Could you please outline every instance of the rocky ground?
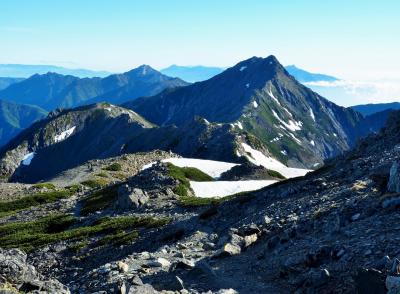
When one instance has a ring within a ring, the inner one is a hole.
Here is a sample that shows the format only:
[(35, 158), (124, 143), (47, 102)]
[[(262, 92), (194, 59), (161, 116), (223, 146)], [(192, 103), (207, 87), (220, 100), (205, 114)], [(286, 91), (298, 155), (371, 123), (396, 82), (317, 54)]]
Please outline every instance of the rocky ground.
[[(0, 236), (0, 282), (9, 293), (16, 290), (33, 293), (267, 293), (399, 293), (400, 287), (400, 217), (398, 211), (400, 203), (400, 118), (393, 116), (388, 125), (380, 134), (368, 137), (353, 151), (327, 162), (324, 167), (304, 177), (280, 182), (261, 190), (220, 199), (203, 199), (194, 197), (187, 184), (189, 179), (201, 180), (206, 177), (199, 171), (190, 171), (162, 163), (142, 171), (133, 165), (127, 179), (109, 181), (103, 185), (73, 184), (54, 179), (58, 187), (42, 187), (42, 196), (47, 202), (23, 208), (14, 204), (12, 212), (4, 202), (0, 206), (3, 212)], [(53, 191), (66, 193), (51, 200), (43, 196)], [(92, 172), (96, 173), (113, 163), (111, 159), (99, 168), (95, 163)], [(244, 174), (261, 174), (266, 172), (255, 170)], [(78, 183), (72, 175), (67, 181)], [(235, 171), (229, 177), (240, 177)], [(27, 186), (21, 189), (38, 189)]]

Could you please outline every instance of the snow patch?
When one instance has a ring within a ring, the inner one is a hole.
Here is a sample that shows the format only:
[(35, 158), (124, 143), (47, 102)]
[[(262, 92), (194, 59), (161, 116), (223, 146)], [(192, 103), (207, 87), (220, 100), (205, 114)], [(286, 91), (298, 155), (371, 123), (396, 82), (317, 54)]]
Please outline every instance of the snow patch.
[(284, 155), (286, 156), (287, 154), (288, 153), (284, 150), (279, 151)]
[(294, 134), (290, 133), (289, 132), (290, 135), (296, 142), (297, 143), (300, 145), (302, 145), (301, 142)]
[(256, 108), (258, 107), (258, 103), (255, 101), (253, 101), (253, 105), (255, 109)]
[(310, 107), (310, 115), (314, 122), (316, 121), (315, 116), (312, 109)]
[(64, 140), (70, 136), (71, 136), (74, 131), (76, 128), (76, 126), (74, 126), (69, 129), (65, 131), (64, 131), (60, 134), (55, 136), (54, 139), (54, 140), (56, 143)]
[(231, 195), (242, 192), (248, 191), (252, 191), (257, 190), (270, 185), (277, 181), (271, 180), (248, 180), (246, 181), (224, 181), (204, 182), (200, 182), (190, 181), (191, 188), (194, 190), (195, 196), (203, 198), (218, 197), (222, 197)]
[(281, 105), (279, 101), (274, 95), (272, 92), (272, 88), (270, 84), (269, 91), (267, 91), (267, 93), (280, 107)]
[(247, 66), (242, 66), (240, 69), (241, 72), (247, 68)]
[(271, 140), (270, 141), (271, 143), (276, 142), (280, 140), (280, 137), (276, 137)]
[(311, 140), (310, 143), (312, 146), (315, 146), (315, 144), (314, 140)]
[(236, 125), (237, 127), (238, 125), (239, 129), (243, 130), (243, 127), (241, 122), (237, 122)]
[(297, 131), (301, 130), (302, 124), (302, 122), (301, 121), (297, 121), (289, 120), (288, 123), (287, 123), (280, 118), (277, 113), (273, 110), (272, 111), (274, 116), (278, 119), (281, 124), (285, 126), (288, 130), (293, 131)]
[(300, 176), (304, 176), (304, 175), (311, 170), (296, 168), (291, 168), (286, 166), (274, 158), (265, 156), (262, 152), (254, 149), (246, 143), (241, 144), (247, 154), (245, 156), (253, 163), (259, 166), (261, 165), (268, 169), (276, 171), (280, 173), (287, 178), (291, 178)]
[[(198, 169), (214, 178), (218, 178), (224, 172), (229, 170), (238, 164), (219, 161), (208, 160), (189, 158), (171, 158), (162, 160), (162, 162), (167, 162), (171, 163), (176, 166), (181, 167), (193, 167)], [(142, 170), (149, 168), (155, 164), (155, 162), (143, 166)]]
[(32, 163), (31, 162), (35, 155), (35, 152), (32, 152), (27, 154), (23, 157), (22, 162), (22, 164), (26, 166), (28, 166)]

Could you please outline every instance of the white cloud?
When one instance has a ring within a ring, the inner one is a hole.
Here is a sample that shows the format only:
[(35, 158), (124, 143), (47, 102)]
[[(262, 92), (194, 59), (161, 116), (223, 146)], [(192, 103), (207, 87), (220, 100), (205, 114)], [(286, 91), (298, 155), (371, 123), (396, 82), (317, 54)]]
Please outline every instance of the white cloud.
[(341, 80), (330, 82), (323, 81), (317, 82), (310, 82), (304, 84), (323, 96), (341, 105), (348, 106), (358, 104), (391, 102), (396, 101), (400, 101), (400, 80), (395, 80), (390, 80), (361, 81)]

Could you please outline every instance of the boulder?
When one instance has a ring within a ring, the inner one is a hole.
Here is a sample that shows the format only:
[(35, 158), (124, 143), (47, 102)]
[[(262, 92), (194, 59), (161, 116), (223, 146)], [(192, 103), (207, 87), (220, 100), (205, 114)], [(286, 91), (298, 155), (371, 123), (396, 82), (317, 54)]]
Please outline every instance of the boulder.
[(3, 277), (9, 282), (13, 284), (21, 284), (25, 282), (37, 279), (38, 274), (33, 266), (27, 263), (27, 255), (19, 249), (12, 249), (8, 250), (0, 249), (0, 272)]
[(387, 276), (385, 284), (386, 284), (386, 288), (388, 289), (388, 294), (395, 294), (400, 293), (400, 277), (398, 276)]
[(400, 193), (400, 175), (399, 164), (398, 162), (394, 162), (391, 167), (390, 172), (389, 180), (387, 188), (388, 192)]
[(307, 287), (316, 288), (320, 287), (327, 283), (331, 277), (329, 271), (326, 269), (313, 269), (308, 272), (306, 276), (306, 280), (305, 284)]
[(372, 294), (382, 294), (386, 293), (385, 286), (384, 275), (380, 271), (373, 269), (364, 269), (364, 268), (359, 270), (354, 278), (356, 287), (357, 293)]
[(116, 208), (119, 210), (125, 210), (134, 209), (138, 208), (146, 203), (149, 199), (149, 197), (146, 192), (145, 192), (141, 189), (137, 188), (133, 188), (128, 185), (122, 185), (118, 190), (118, 197), (116, 203)]

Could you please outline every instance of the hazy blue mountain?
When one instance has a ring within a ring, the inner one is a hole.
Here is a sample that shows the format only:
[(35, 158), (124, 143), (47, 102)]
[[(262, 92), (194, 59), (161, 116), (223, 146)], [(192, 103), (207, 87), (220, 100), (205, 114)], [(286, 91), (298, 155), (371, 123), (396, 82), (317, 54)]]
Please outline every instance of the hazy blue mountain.
[(22, 130), (30, 126), (34, 122), (45, 117), (47, 114), (47, 112), (40, 108), (35, 106), (25, 105), (0, 100), (0, 146), (6, 144), (9, 140), (15, 136)]
[(59, 108), (69, 108), (81, 105), (104, 101), (117, 104), (143, 96), (149, 96), (157, 94), (167, 88), (172, 87), (185, 86), (187, 83), (177, 78), (168, 77), (153, 69), (150, 66), (144, 65), (125, 73), (119, 74), (115, 74), (102, 78), (97, 77), (91, 78), (80, 78), (69, 75), (63, 75), (56, 73), (36, 74), (18, 83), (13, 84), (0, 92), (0, 99), (25, 104), (36, 105), (49, 111)]
[(0, 77), (0, 90), (2, 90), (6, 88), (12, 84), (17, 83), (25, 79), (23, 78), (16, 78), (4, 77)]
[(161, 70), (162, 73), (168, 76), (177, 77), (189, 82), (195, 82), (207, 80), (220, 73), (225, 69), (218, 67), (196, 66), (186, 66), (172, 65), (167, 68)]
[[(172, 77), (178, 77), (186, 81), (190, 82), (194, 82), (203, 81), (209, 79), (218, 74), (224, 71), (224, 68), (218, 67), (196, 66), (186, 66), (172, 65), (167, 68), (161, 70), (162, 73)], [(294, 65), (290, 65), (285, 67), (286, 70), (301, 83), (309, 82), (326, 81), (330, 82), (339, 80), (337, 78), (328, 75), (316, 73), (312, 73), (305, 70), (299, 68)]]
[(301, 83), (312, 82), (324, 81), (331, 82), (339, 80), (338, 78), (331, 76), (323, 74), (317, 73), (312, 73), (299, 68), (294, 65), (290, 65), (285, 67), (286, 70)]
[[(152, 96), (157, 94), (167, 88), (172, 88), (185, 86), (189, 84), (179, 78), (174, 78), (161, 73), (158, 71), (147, 65), (142, 65), (142, 66), (122, 74), (118, 74), (112, 75), (101, 80), (103, 85), (108, 87), (109, 89), (102, 94), (100, 94), (96, 97), (87, 101), (86, 103), (95, 103), (104, 101), (115, 104), (120, 104), (138, 97), (145, 96)], [(113, 86), (117, 84), (117, 87)]]
[(396, 110), (400, 109), (400, 102), (394, 102), (390, 103), (386, 103), (372, 104), (356, 105), (351, 107), (351, 108), (356, 110), (366, 116), (379, 112), (381, 112), (387, 110)]
[(61, 75), (56, 73), (48, 73), (42, 75), (36, 74), (18, 83), (13, 84), (0, 92), (0, 99), (22, 104), (35, 105), (47, 110), (50, 111), (60, 106), (61, 102), (64, 97), (63, 91), (74, 82), (79, 80), (79, 77)]
[(27, 78), (35, 74), (44, 74), (49, 72), (53, 72), (64, 75), (71, 75), (79, 77), (104, 77), (110, 75), (110, 73), (105, 71), (96, 71), (85, 69), (74, 69), (57, 66), (51, 65), (36, 65), (14, 64), (0, 64), (0, 77), (6, 77)]

